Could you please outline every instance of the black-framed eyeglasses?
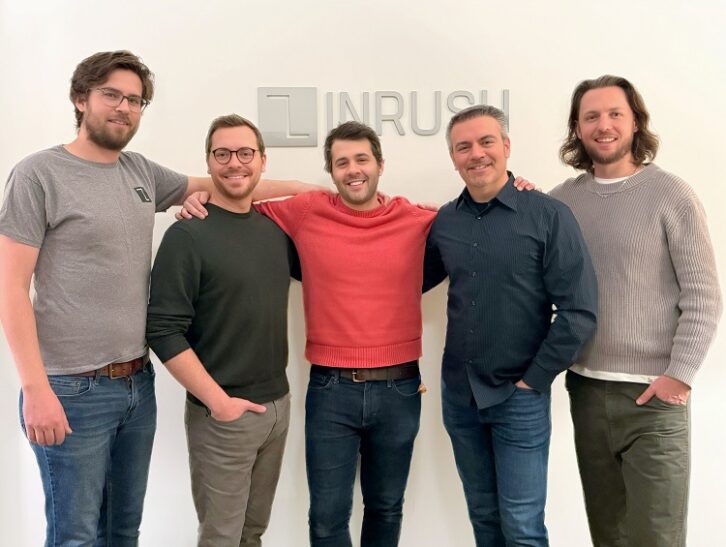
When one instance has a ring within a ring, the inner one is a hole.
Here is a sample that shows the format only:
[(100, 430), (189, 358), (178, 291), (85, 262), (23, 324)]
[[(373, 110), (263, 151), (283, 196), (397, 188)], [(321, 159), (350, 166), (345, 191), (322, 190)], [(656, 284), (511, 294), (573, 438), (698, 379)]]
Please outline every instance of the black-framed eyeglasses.
[(229, 163), (233, 154), (235, 154), (240, 163), (247, 164), (253, 160), (255, 153), (260, 151), (249, 147), (242, 147), (236, 150), (232, 150), (225, 148), (218, 148), (210, 152), (218, 163), (224, 165)]
[(126, 99), (130, 111), (137, 113), (143, 111), (148, 106), (149, 101), (139, 96), (134, 95), (128, 96), (113, 88), (107, 88), (93, 88), (93, 91), (98, 91), (101, 95), (102, 100), (107, 106), (116, 108)]

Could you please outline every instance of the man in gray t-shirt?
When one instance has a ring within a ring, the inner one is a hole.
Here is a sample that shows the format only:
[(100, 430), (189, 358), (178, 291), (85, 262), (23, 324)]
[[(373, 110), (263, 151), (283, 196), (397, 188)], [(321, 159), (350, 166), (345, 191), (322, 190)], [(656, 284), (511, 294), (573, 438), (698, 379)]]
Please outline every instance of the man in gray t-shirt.
[[(75, 108), (78, 136), (72, 142), (33, 154), (19, 163), (10, 174), (0, 214), (0, 317), (21, 381), (21, 422), (37, 458), (46, 495), (47, 545), (89, 545), (104, 537), (104, 544), (136, 546), (156, 420), (153, 380), (144, 337), (154, 213), (180, 202), (191, 192), (211, 189), (210, 179), (186, 177), (158, 165), (137, 154), (123, 151), (139, 126), (142, 112), (153, 96), (153, 75), (139, 58), (126, 51), (96, 53), (79, 64), (72, 77), (70, 96)], [(296, 189), (296, 183), (268, 184), (254, 199), (279, 196)], [(28, 289), (34, 273), (36, 295), (31, 306)]]
[[(153, 95), (152, 73), (137, 57), (127, 51), (97, 53), (79, 64), (72, 78), (70, 98), (75, 107), (78, 135), (72, 142), (33, 154), (19, 163), (10, 174), (0, 214), (0, 317), (21, 381), (21, 421), (38, 461), (46, 497), (47, 545), (93, 544), (99, 536), (107, 544), (136, 545), (155, 426), (156, 407), (152, 371), (147, 362), (144, 334), (154, 213), (181, 201), (190, 190), (205, 186), (204, 179), (190, 179), (147, 160), (143, 156), (122, 151), (139, 126), (142, 111)], [(32, 274), (36, 293), (32, 306), (28, 294)]]

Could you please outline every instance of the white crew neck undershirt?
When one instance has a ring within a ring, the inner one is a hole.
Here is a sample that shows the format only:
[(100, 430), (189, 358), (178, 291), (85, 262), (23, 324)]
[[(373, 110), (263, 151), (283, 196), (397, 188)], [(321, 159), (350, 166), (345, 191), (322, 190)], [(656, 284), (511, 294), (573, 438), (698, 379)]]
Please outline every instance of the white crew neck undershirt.
[(625, 176), (623, 177), (608, 179), (604, 178), (594, 177), (594, 181), (600, 184), (602, 184), (606, 185), (619, 183), (631, 177), (629, 176)]

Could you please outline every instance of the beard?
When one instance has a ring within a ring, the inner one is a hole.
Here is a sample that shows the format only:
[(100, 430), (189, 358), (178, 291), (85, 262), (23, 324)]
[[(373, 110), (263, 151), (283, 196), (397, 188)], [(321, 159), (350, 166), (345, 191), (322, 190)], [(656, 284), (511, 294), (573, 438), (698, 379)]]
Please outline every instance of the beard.
[(376, 199), (378, 180), (376, 179), (372, 181), (368, 177), (365, 183), (366, 187), (366, 191), (363, 193), (353, 191), (348, 187), (347, 183), (334, 181), (335, 184), (340, 196), (345, 204), (355, 206), (360, 206), (368, 204)]
[(229, 188), (222, 181), (216, 180), (213, 176), (213, 184), (215, 189), (215, 193), (224, 198), (225, 200), (233, 202), (239, 202), (250, 198), (256, 187), (259, 181), (259, 176), (256, 180), (254, 179), (249, 181), (249, 184), (243, 187)]
[(369, 202), (373, 199), (376, 194), (375, 189), (370, 189), (364, 194), (354, 194), (346, 189), (340, 193), (344, 200), (351, 204), (357, 205), (361, 205), (365, 204)]
[(609, 165), (617, 162), (621, 160), (632, 151), (633, 139), (632, 135), (627, 140), (623, 140), (618, 148), (606, 154), (600, 152), (596, 146), (591, 146), (581, 141), (588, 155), (594, 164)]
[(127, 132), (114, 132), (104, 125), (106, 121), (98, 123), (94, 116), (84, 116), (84, 124), (89, 140), (101, 148), (114, 151), (119, 151), (123, 150), (134, 136), (138, 128), (138, 124), (134, 125), (129, 125)]

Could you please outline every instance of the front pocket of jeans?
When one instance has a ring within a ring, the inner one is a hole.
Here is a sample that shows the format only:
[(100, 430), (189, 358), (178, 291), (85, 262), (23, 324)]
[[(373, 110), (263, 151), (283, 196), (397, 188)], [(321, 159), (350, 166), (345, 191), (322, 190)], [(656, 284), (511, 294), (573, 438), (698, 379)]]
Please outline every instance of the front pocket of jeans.
[(329, 388), (333, 382), (334, 376), (330, 375), (318, 374), (314, 374), (310, 376), (308, 388), (311, 390), (323, 390)]
[(75, 397), (80, 396), (90, 391), (93, 380), (92, 377), (58, 376), (50, 376), (48, 377), (50, 385), (57, 397)]
[(536, 390), (530, 387), (528, 388), (517, 386), (515, 383), (515, 392), (518, 392), (524, 394), (533, 394), (538, 395), (541, 393)]
[(393, 380), (392, 384), (393, 389), (399, 394), (404, 397), (412, 397), (419, 394), (419, 388), (421, 384), (421, 380), (420, 376), (414, 377), (416, 378)]

